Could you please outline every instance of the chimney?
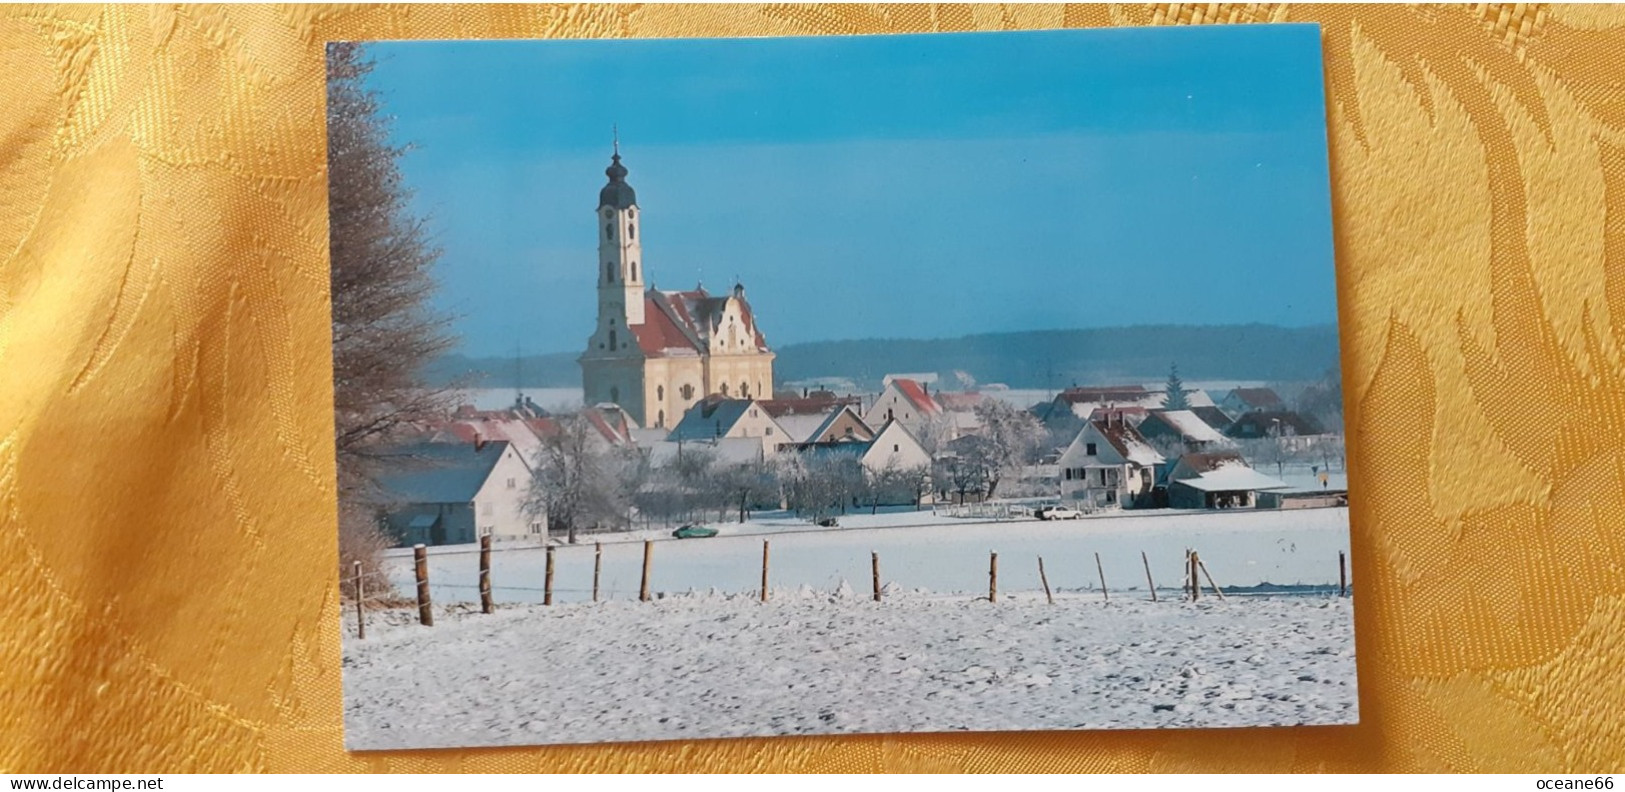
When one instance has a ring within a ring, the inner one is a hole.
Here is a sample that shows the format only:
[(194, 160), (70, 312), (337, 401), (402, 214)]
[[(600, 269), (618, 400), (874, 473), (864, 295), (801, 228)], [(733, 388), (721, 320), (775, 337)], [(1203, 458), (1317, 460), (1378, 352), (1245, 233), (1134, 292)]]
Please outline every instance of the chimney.
[(810, 388), (804, 387), (803, 392), (803, 398), (807, 398), (809, 394), (809, 389)]
[(478, 452), (482, 451), (485, 444), (485, 440), (477, 430), (474, 436), (474, 450)]

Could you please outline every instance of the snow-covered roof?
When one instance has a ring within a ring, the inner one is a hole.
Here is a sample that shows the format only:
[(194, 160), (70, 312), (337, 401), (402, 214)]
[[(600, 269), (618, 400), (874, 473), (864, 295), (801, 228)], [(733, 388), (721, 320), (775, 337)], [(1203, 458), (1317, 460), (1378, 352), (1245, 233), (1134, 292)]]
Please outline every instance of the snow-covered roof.
[(713, 456), (720, 463), (744, 464), (755, 463), (763, 458), (763, 445), (759, 438), (722, 438), (720, 439), (677, 442), (670, 439), (650, 445), (649, 458), (651, 465), (658, 467), (673, 463), (680, 454), (704, 454)]
[(784, 431), (791, 442), (801, 443), (806, 442), (815, 435), (817, 431), (829, 419), (829, 414), (815, 414), (788, 414), (775, 418), (776, 422)]
[(1186, 440), (1207, 443), (1225, 443), (1227, 438), (1191, 410), (1168, 410), (1155, 413), (1156, 417), (1176, 429)]
[(1204, 492), (1225, 491), (1249, 491), (1290, 489), (1289, 485), (1278, 479), (1268, 476), (1242, 464), (1224, 464), (1213, 470), (1191, 478), (1178, 479), (1176, 482)]

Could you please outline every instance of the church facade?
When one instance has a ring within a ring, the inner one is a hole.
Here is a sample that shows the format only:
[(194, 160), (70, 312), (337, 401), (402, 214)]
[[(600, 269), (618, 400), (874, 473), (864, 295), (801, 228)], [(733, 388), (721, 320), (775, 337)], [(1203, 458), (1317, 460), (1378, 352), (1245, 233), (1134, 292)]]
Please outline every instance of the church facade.
[(726, 295), (711, 295), (698, 285), (693, 291), (661, 291), (646, 285), (639, 231), (642, 214), (616, 146), (595, 214), (598, 240), (597, 285), (597, 323), (580, 360), (586, 404), (614, 403), (644, 427), (674, 426), (689, 407), (711, 394), (739, 398), (772, 398), (774, 356), (756, 322), (742, 285), (736, 283)]

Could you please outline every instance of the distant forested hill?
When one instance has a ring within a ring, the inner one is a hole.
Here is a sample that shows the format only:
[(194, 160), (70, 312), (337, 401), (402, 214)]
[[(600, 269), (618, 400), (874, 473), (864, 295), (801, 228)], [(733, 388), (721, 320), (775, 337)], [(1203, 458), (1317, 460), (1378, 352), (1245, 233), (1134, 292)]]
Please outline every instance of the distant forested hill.
[[(780, 382), (845, 379), (873, 389), (887, 373), (935, 373), (951, 384), (956, 371), (964, 371), (981, 383), (1001, 383), (1014, 388), (1047, 388), (1090, 383), (1153, 382), (1165, 378), (1172, 362), (1185, 380), (1303, 381), (1316, 379), (1338, 363), (1338, 337), (1335, 325), (1292, 328), (1263, 325), (1190, 326), (1163, 325), (1079, 330), (1064, 330), (974, 335), (955, 339), (874, 339), (793, 344), (778, 348), (774, 374)], [(429, 364), (430, 375), (439, 382), (460, 378), (480, 387), (509, 387), (514, 385), (516, 367), (514, 357), (469, 358), (455, 354)], [(581, 382), (576, 352), (524, 357), (517, 366), (526, 387), (573, 387)]]

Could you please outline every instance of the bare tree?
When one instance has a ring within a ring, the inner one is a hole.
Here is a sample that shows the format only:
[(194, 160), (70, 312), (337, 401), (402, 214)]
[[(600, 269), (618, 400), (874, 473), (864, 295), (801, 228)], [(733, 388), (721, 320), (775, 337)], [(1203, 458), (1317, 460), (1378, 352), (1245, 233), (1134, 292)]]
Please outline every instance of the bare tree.
[(412, 215), (398, 162), (406, 150), (389, 142), (389, 128), (376, 93), (365, 88), (364, 77), (373, 68), (361, 44), (335, 43), (329, 46), (327, 68), (328, 162), (336, 455), (340, 506), (341, 570), (347, 574), (352, 561), (361, 561), (370, 572), (378, 566), (378, 549), (388, 545), (371, 504), (382, 499), (381, 477), (391, 469), (387, 447), (418, 426), (448, 413), (456, 395), (450, 387), (431, 387), (424, 377), (422, 365), (449, 350), (453, 343), (447, 319), (435, 314), (429, 304), (436, 287), (431, 270), (439, 255), (428, 239), (423, 220)]

